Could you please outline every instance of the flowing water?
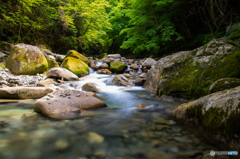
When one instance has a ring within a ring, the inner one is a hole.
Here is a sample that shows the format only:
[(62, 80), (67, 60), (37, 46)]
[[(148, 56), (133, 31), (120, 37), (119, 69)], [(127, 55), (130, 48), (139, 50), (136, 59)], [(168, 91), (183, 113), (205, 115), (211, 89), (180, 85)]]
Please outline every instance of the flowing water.
[[(220, 150), (206, 141), (195, 130), (176, 121), (171, 116), (171, 111), (180, 103), (166, 102), (162, 101), (157, 98), (150, 92), (140, 87), (122, 87), (109, 85), (114, 76), (96, 74), (92, 69), (91, 74), (71, 84), (80, 86), (88, 82), (91, 82), (102, 91), (97, 94), (102, 101), (106, 103), (109, 107), (100, 109), (84, 112), (80, 118), (71, 120), (56, 120), (45, 117), (32, 111), (34, 106), (35, 100), (21, 100), (16, 103), (0, 104), (0, 158), (3, 159), (95, 159), (101, 158), (112, 159), (143, 159), (147, 158), (152, 159), (168, 159), (183, 158), (181, 159), (194, 158), (201, 158), (212, 150)], [(135, 105), (143, 102), (151, 105), (142, 109), (137, 109)], [(70, 82), (60, 89), (76, 89), (70, 86)]]

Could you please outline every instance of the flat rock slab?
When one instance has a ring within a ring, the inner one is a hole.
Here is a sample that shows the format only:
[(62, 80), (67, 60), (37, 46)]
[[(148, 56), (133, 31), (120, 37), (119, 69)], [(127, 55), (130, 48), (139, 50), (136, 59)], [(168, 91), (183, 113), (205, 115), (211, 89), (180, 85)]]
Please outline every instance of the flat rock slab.
[(77, 90), (61, 90), (50, 93), (46, 96), (42, 98), (37, 100), (34, 107), (34, 111), (38, 112), (46, 116), (57, 119), (69, 119), (76, 118), (80, 117), (82, 111), (92, 109), (107, 107), (105, 103), (98, 99), (81, 91)]
[(47, 95), (47, 94), (52, 92), (54, 91), (50, 88), (44, 87), (6, 87), (4, 88), (0, 88), (0, 99), (35, 99), (40, 98)]

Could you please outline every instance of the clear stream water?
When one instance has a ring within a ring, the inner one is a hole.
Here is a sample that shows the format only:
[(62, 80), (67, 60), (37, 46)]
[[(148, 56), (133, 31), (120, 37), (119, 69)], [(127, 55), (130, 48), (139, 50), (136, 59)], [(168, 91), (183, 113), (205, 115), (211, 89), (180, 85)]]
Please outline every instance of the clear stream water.
[[(71, 120), (54, 120), (33, 112), (35, 100), (21, 100), (16, 103), (0, 104), (0, 158), (3, 159), (106, 159), (163, 159), (174, 159), (201, 158), (212, 150), (221, 150), (208, 142), (194, 129), (175, 121), (171, 116), (171, 112), (179, 103), (168, 102), (162, 101), (155, 97), (154, 94), (141, 87), (133, 87), (129, 88), (116, 86), (105, 85), (110, 82), (113, 76), (97, 74), (92, 70), (90, 75), (82, 78), (77, 82), (70, 82), (80, 86), (88, 82), (94, 83), (102, 92), (96, 94), (109, 107), (85, 112), (80, 118)], [(143, 102), (148, 103), (151, 105), (143, 109), (137, 109), (135, 105)], [(60, 89), (75, 89), (69, 83)]]

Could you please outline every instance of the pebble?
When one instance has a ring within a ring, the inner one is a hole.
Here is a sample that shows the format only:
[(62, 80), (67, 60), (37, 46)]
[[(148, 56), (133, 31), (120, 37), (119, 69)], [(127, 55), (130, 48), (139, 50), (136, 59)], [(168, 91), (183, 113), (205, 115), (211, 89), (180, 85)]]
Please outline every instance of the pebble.
[(56, 149), (59, 150), (64, 150), (68, 148), (69, 147), (69, 143), (65, 140), (63, 139), (61, 139), (57, 141), (56, 140), (55, 144), (54, 144)]
[(91, 143), (102, 143), (104, 141), (104, 137), (94, 132), (89, 132), (88, 135), (88, 141)]

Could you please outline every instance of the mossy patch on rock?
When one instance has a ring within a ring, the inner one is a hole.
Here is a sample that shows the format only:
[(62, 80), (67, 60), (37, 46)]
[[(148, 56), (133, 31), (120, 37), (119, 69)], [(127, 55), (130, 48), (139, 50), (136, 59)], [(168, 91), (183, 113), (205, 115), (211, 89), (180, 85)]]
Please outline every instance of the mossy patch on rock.
[(68, 69), (69, 70), (79, 76), (81, 76), (87, 73), (89, 73), (89, 66), (81, 60), (73, 57), (68, 57), (66, 58), (65, 58), (62, 64), (64, 68)]
[(48, 66), (48, 63), (44, 55), (40, 49), (38, 47), (30, 45), (23, 44), (19, 44), (12, 47), (11, 52), (7, 59), (6, 63), (6, 67), (11, 70), (11, 72), (17, 75), (21, 74), (28, 75), (34, 75), (38, 73), (41, 73), (47, 70)]
[(220, 79), (216, 81), (211, 85), (209, 89), (209, 93), (213, 93), (215, 92), (224, 90), (233, 88), (239, 86), (240, 86), (240, 79), (236, 78), (224, 78)]
[(59, 67), (58, 63), (53, 59), (52, 59), (48, 57), (45, 59), (47, 59), (48, 65), (48, 70), (55, 67)]
[(116, 61), (118, 60), (110, 62), (110, 70), (114, 73), (123, 73), (127, 67), (128, 66), (124, 63), (120, 61)]
[[(210, 86), (216, 81), (222, 78), (240, 78), (240, 67), (239, 63), (240, 59), (240, 50), (236, 47), (232, 45), (229, 45), (227, 40), (219, 39), (221, 40), (214, 40), (208, 44), (192, 51), (186, 52), (180, 52), (163, 58), (159, 60), (157, 64), (148, 72), (147, 79), (145, 86), (156, 90), (159, 95), (165, 95), (177, 97), (181, 97), (187, 99), (195, 99), (207, 95), (209, 91)], [(158, 80), (154, 79), (148, 79), (158, 77)], [(157, 73), (157, 75), (153, 75)], [(153, 88), (153, 84), (155, 87)]]
[[(173, 115), (179, 120), (185, 121), (185, 122), (194, 124), (201, 129), (204, 134), (210, 137), (217, 137), (214, 139), (221, 143), (227, 147), (227, 145), (231, 148), (236, 148), (237, 146), (239, 151), (240, 147), (238, 147), (239, 140), (235, 136), (240, 134), (240, 102), (239, 98), (240, 92), (240, 87), (233, 88), (208, 95), (197, 100), (186, 103), (179, 106), (173, 111)], [(219, 140), (220, 138), (225, 140)]]
[(88, 58), (74, 50), (69, 50), (67, 53), (65, 58), (69, 57), (73, 57), (81, 60), (88, 65)]
[(5, 68), (5, 65), (2, 63), (0, 63), (0, 67)]

